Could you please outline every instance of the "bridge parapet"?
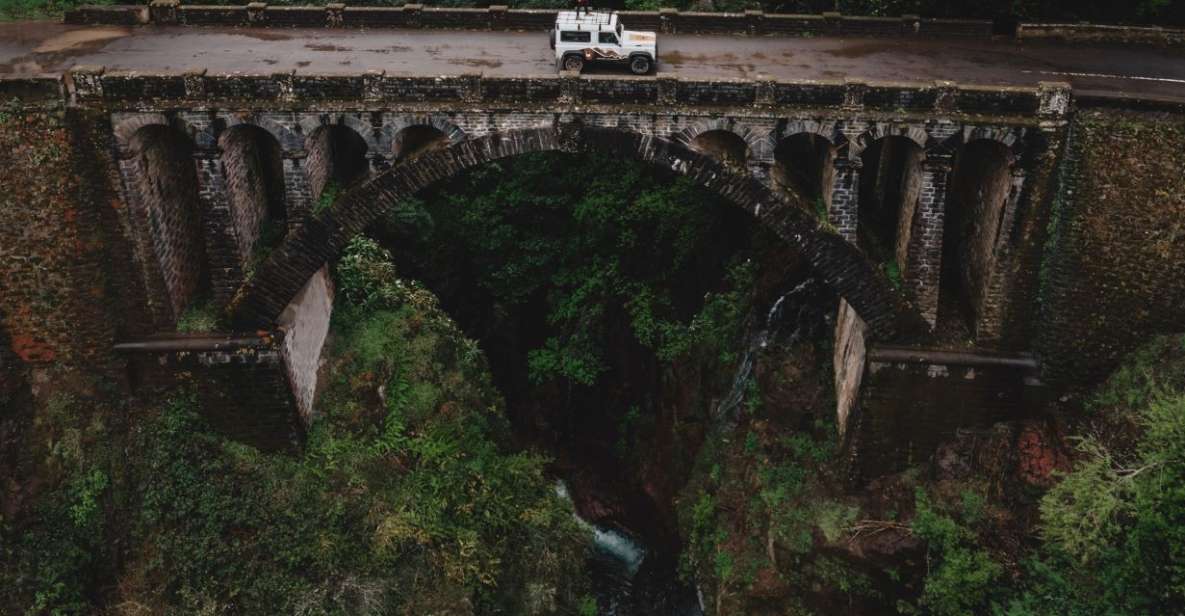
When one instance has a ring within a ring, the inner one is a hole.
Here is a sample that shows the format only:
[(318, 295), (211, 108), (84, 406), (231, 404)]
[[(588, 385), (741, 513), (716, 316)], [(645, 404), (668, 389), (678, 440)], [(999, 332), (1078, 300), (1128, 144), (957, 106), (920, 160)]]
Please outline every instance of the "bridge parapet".
[[(553, 26), (557, 11), (553, 9), (512, 9), (502, 4), (479, 8), (436, 7), (413, 3), (397, 7), (353, 6), (337, 3), (320, 6), (273, 6), (262, 3), (235, 5), (184, 4), (177, 0), (154, 0), (149, 7), (131, 5), (109, 6), (83, 6), (66, 12), (66, 22), (73, 24), (107, 24), (130, 25), (152, 23), (165, 25), (270, 27), (423, 28), (471, 30), (547, 30)], [(633, 28), (654, 30), (666, 33), (794, 36), (962, 37), (986, 37), (992, 35), (993, 23), (987, 20), (932, 19), (909, 14), (896, 17), (849, 16), (838, 13), (808, 14), (768, 14), (756, 9), (739, 12), (696, 12), (666, 8), (656, 11), (620, 11), (623, 21)]]
[(671, 104), (688, 107), (811, 108), (858, 110), (872, 113), (1030, 117), (1042, 113), (1063, 114), (1068, 111), (1069, 85), (1061, 84), (1040, 87), (963, 85), (950, 82), (867, 82), (856, 80), (780, 80), (761, 77), (754, 79), (690, 79), (667, 74), (644, 76), (568, 75), (493, 76), (476, 73), (442, 76), (413, 76), (372, 72), (353, 74), (313, 74), (295, 73), (213, 75), (202, 71), (143, 72), (135, 71), (106, 71), (103, 67), (87, 66), (71, 70), (70, 92), (76, 104), (154, 103), (178, 107), (248, 100), (287, 108), (324, 103), (422, 103), (440, 106), (471, 103), (530, 105), (594, 105), (665, 106)]

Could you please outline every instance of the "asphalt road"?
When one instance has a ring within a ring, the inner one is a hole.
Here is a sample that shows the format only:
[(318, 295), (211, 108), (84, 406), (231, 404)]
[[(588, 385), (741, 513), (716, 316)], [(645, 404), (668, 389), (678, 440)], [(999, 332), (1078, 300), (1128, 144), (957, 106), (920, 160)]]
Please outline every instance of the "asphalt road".
[[(46, 22), (0, 23), (0, 75), (63, 71), (77, 64), (100, 64), (120, 70), (182, 70), (205, 67), (212, 73), (264, 73), (294, 69), (304, 72), (339, 73), (383, 69), (390, 74), (436, 75), (480, 71), (493, 75), (554, 74), (554, 63), (545, 33), (401, 30), (255, 29), (179, 27), (79, 27)], [(768, 76), (783, 79), (817, 79), (850, 78), (921, 81), (940, 79), (983, 85), (1031, 85), (1039, 81), (1064, 80), (1083, 90), (1118, 92), (1185, 101), (1185, 51), (1115, 46), (1069, 46), (1050, 43), (1020, 43), (1010, 40), (928, 40), (849, 38), (787, 38), (695, 35), (660, 35), (659, 70), (696, 78)]]

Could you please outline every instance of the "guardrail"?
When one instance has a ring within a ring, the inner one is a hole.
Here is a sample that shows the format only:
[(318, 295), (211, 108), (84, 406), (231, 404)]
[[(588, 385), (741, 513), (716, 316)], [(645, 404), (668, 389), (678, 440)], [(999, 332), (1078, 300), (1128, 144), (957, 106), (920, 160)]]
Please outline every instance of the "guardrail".
[[(65, 21), (69, 24), (135, 25), (149, 23), (167, 25), (280, 27), (341, 27), (348, 28), (385, 27), (478, 30), (547, 30), (553, 26), (557, 11), (550, 9), (514, 9), (501, 5), (477, 8), (432, 7), (417, 3), (396, 7), (350, 6), (338, 3), (321, 6), (271, 6), (261, 2), (239, 5), (185, 5), (176, 0), (153, 0), (149, 6), (85, 6), (65, 12)], [(662, 9), (657, 11), (619, 11), (623, 22), (633, 28), (672, 33), (767, 35), (784, 36), (983, 37), (992, 35), (993, 22), (984, 20), (930, 19), (912, 15), (893, 17), (848, 16), (837, 13), (809, 14), (775, 14), (752, 10), (736, 13), (699, 12)]]

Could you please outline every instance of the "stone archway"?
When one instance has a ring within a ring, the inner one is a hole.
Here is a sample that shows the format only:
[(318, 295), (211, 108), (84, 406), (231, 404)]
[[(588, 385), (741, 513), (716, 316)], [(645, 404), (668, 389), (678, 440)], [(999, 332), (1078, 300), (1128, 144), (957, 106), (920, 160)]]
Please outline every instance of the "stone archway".
[(235, 327), (247, 329), (270, 327), (315, 272), (341, 252), (350, 239), (400, 201), (433, 184), (492, 161), (533, 152), (558, 151), (570, 152), (593, 151), (656, 165), (688, 177), (753, 215), (783, 240), (795, 245), (830, 286), (851, 305), (868, 325), (871, 336), (883, 339), (915, 335), (925, 331), (925, 323), (863, 255), (839, 236), (823, 229), (818, 219), (809, 213), (795, 193), (781, 197), (752, 177), (729, 169), (718, 161), (677, 142), (617, 129), (595, 128), (571, 124), (557, 128), (523, 129), (467, 140), (421, 156), (376, 175), (339, 199), (329, 210), (311, 220), (292, 235), (238, 292), (228, 309)]
[(198, 180), (193, 157), (194, 144), (190, 137), (171, 124), (145, 122), (128, 129), (125, 139), (120, 140), (120, 170), (127, 191), (134, 226), (139, 236), (138, 243), (146, 271), (146, 286), (157, 299), (152, 305), (157, 328), (172, 328), (195, 299), (209, 289), (210, 278), (200, 202)]

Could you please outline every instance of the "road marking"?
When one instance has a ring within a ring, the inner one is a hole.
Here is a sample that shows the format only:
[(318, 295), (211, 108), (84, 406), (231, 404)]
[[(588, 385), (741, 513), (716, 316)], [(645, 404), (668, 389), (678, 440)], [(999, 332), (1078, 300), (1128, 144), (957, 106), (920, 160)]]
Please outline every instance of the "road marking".
[(1119, 79), (1150, 81), (1185, 84), (1185, 79), (1163, 78), (1158, 77), (1132, 76), (1108, 74), (1096, 73), (1076, 72), (1042, 71), (1025, 70), (1021, 71), (1028, 74), (1041, 74), (1080, 77), (1089, 77)]

